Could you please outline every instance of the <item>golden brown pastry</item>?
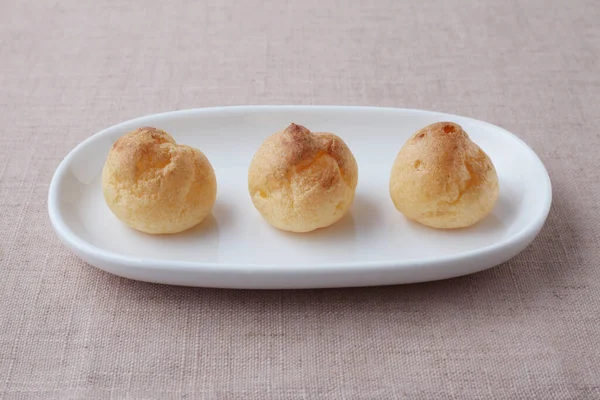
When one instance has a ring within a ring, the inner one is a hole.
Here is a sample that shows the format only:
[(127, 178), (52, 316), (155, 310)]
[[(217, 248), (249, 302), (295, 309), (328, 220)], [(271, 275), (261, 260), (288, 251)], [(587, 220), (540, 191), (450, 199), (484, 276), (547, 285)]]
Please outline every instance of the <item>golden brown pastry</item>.
[(202, 152), (189, 146), (176, 144), (175, 140), (166, 132), (152, 127), (144, 127), (124, 135), (115, 142), (108, 155), (102, 174), (102, 184), (105, 200), (112, 212), (122, 221), (134, 229), (151, 234), (165, 234), (181, 232), (198, 224), (210, 213), (216, 197), (216, 178), (210, 162)]
[(333, 133), (313, 133), (303, 126), (292, 124), (286, 129), (267, 138), (256, 152), (250, 164), (248, 175), (248, 188), (254, 205), (263, 217), (272, 225), (283, 230), (295, 232), (306, 232), (331, 225), (342, 218), (348, 211), (353, 203), (358, 176), (358, 168), (354, 156), (344, 141)]
[(425, 127), (414, 134), (404, 145), (398, 154), (393, 165), (389, 186), (390, 194), (396, 208), (409, 219), (434, 228), (458, 228), (471, 226), (481, 220), (491, 212), (499, 196), (498, 178), (493, 164), (485, 152), (471, 140), (465, 131), (459, 125), (449, 122), (438, 122)]

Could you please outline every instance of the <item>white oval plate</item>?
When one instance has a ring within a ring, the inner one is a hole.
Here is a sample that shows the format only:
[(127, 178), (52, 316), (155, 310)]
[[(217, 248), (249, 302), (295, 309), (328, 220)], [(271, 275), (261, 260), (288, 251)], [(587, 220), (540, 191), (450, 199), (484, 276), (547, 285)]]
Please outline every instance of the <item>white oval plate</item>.
[[(68, 154), (56, 171), (49, 190), (49, 216), (60, 239), (86, 262), (111, 273), (136, 280), (178, 285), (232, 288), (310, 288), (385, 285), (437, 280), (474, 273), (507, 261), (528, 246), (543, 226), (551, 204), (551, 185), (547, 171), (535, 153), (516, 136), (494, 125), (464, 117), (420, 110), (361, 107), (311, 106), (242, 106), (177, 111), (138, 118), (106, 129), (84, 141)], [(181, 234), (162, 236), (147, 235), (128, 228), (111, 213), (102, 196), (100, 174), (109, 149), (118, 137), (140, 126), (153, 126), (170, 132), (178, 142), (197, 147), (205, 153), (214, 166), (218, 181), (218, 194), (212, 215), (197, 227)], [(349, 215), (333, 226), (310, 233), (295, 234), (279, 231), (267, 224), (253, 207), (247, 189), (247, 169), (252, 156), (266, 137), (293, 122), (304, 125), (311, 130), (333, 132), (345, 139), (360, 165), (356, 199)], [(472, 228), (450, 231), (431, 229), (406, 220), (394, 207), (389, 196), (388, 181), (393, 161), (400, 148), (414, 131), (436, 121), (453, 121), (463, 126), (470, 136), (492, 159), (498, 172), (500, 184), (500, 198), (492, 214)]]

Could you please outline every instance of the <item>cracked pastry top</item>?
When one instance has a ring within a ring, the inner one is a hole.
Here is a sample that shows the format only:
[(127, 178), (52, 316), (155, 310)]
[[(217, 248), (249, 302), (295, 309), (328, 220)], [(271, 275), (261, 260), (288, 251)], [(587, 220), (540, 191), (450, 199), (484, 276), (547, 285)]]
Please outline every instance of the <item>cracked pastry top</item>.
[(198, 224), (210, 213), (216, 197), (217, 182), (213, 169), (207, 157), (199, 150), (189, 146), (176, 143), (172, 136), (162, 130), (151, 127), (142, 127), (124, 135), (116, 141), (109, 152), (102, 173), (102, 187), (105, 200), (112, 212), (122, 221), (134, 229), (150, 234), (167, 234), (181, 232)]
[(354, 156), (344, 141), (334, 133), (312, 132), (303, 126), (292, 123), (286, 129), (267, 138), (258, 149), (251, 162), (248, 173), (248, 189), (253, 203), (264, 219), (279, 229), (295, 232), (306, 232), (329, 226), (340, 220), (349, 211), (354, 199), (358, 176), (358, 168)]

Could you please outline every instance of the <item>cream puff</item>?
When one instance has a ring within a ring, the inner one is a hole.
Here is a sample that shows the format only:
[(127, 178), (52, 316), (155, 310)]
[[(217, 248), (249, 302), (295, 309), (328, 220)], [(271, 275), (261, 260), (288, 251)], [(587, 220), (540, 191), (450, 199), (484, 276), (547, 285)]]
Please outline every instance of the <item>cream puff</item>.
[(485, 152), (471, 140), (461, 126), (450, 122), (439, 122), (424, 127), (412, 135), (400, 150), (393, 164), (389, 185), (389, 190), (394, 206), (406, 217), (429, 227), (446, 229), (467, 227), (477, 223), (487, 216), (493, 209), (499, 196), (499, 185), (496, 170), (491, 160)]
[(298, 232), (307, 232), (329, 226), (340, 220), (350, 209), (354, 199), (358, 176), (358, 167), (352, 152), (341, 138), (332, 133), (313, 132), (301, 125), (292, 124), (285, 129), (267, 138), (256, 152), (249, 167), (248, 176), (248, 188), (253, 204), (265, 220), (275, 227), (285, 231)]
[(177, 144), (169, 134), (159, 129), (148, 127), (143, 127), (126, 134), (118, 139), (109, 151), (102, 173), (102, 187), (105, 200), (111, 211), (123, 222), (132, 228), (142, 232), (153, 234), (169, 234), (181, 232), (198, 224), (210, 213), (216, 198), (217, 184), (213, 168), (206, 156), (199, 150), (186, 145)]

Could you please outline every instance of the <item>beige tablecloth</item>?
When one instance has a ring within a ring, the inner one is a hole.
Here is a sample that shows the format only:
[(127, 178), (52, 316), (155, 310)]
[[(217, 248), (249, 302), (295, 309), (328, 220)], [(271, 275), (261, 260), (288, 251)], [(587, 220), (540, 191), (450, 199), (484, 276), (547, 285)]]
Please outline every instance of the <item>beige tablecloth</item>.
[[(597, 0), (446, 0), (160, 1), (118, 0), (7, 1), (0, 2), (0, 274), (0, 399), (166, 399), (170, 398), (245, 399), (600, 399), (600, 172), (600, 5)], [(546, 165), (553, 181), (554, 203), (545, 228), (529, 248), (507, 264), (473, 275), (446, 281), (406, 286), (304, 291), (242, 291), (171, 287), (132, 281), (112, 276), (83, 263), (57, 240), (47, 217), (47, 192), (53, 171), (70, 149), (94, 133), (117, 122), (151, 113), (188, 108), (242, 104), (326, 104), (407, 107), (449, 112), (492, 122), (518, 134), (537, 152)]]

